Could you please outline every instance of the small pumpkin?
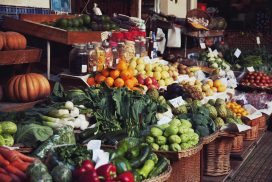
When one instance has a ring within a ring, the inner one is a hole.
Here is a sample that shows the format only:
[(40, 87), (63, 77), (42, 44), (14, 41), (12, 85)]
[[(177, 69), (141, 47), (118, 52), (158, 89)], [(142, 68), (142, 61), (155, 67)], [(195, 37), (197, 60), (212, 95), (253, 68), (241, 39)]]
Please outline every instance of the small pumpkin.
[(25, 49), (27, 44), (27, 40), (26, 39), (22, 34), (15, 32), (7, 32), (3, 33), (5, 34), (5, 40), (4, 49), (7, 50), (16, 50)]
[(36, 100), (44, 98), (50, 95), (50, 85), (48, 81), (43, 75), (35, 73), (27, 73), (29, 74), (17, 75), (13, 77), (8, 81), (7, 88), (7, 93), (10, 100), (14, 101), (29, 102), (36, 101)]
[(5, 44), (5, 33), (4, 32), (0, 32), (0, 50), (2, 50), (4, 48)]

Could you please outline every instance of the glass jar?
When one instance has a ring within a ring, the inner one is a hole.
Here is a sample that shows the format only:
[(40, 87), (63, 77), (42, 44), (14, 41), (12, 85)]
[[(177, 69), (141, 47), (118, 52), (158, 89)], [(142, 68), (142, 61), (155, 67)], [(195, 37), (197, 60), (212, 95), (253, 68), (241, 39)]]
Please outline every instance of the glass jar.
[(99, 42), (95, 42), (97, 43), (94, 43), (95, 50), (97, 63), (97, 71), (99, 72), (103, 70), (105, 66), (105, 50), (104, 50), (102, 46), (101, 48), (101, 43)]
[(69, 67), (70, 73), (74, 75), (78, 75), (78, 76), (87, 74), (88, 70), (88, 54), (86, 49), (86, 45), (84, 44), (75, 44), (74, 43), (73, 48), (70, 52), (69, 57)]
[(112, 52), (111, 48), (108, 42), (104, 41), (103, 43), (103, 47), (105, 51), (105, 67), (108, 68), (112, 68), (113, 63), (113, 59)]
[(126, 40), (125, 42), (123, 55), (125, 60), (128, 61), (130, 61), (134, 56), (135, 58), (135, 42), (133, 41)]
[(125, 60), (124, 57), (124, 49), (125, 45), (124, 42), (118, 42), (117, 48), (119, 57), (119, 62), (121, 60)]
[(112, 68), (115, 69), (116, 68), (118, 63), (119, 63), (119, 53), (117, 47), (118, 46), (116, 42), (111, 42), (110, 45), (112, 51), (112, 55), (113, 61)]
[(141, 42), (139, 40), (135, 40), (135, 56), (139, 58), (141, 55)]
[(141, 42), (140, 43), (140, 56), (143, 57), (147, 56), (148, 55), (145, 42), (143, 41)]
[(97, 71), (97, 62), (96, 53), (94, 47), (94, 45), (90, 43), (88, 44), (87, 45), (88, 61), (88, 73), (93, 73)]

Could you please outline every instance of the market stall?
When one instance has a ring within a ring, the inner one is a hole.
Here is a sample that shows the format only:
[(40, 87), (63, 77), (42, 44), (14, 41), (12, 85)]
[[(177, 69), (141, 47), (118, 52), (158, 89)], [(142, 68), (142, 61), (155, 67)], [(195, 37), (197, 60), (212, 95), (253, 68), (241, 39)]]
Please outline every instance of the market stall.
[[(261, 69), (269, 64), (263, 60), (268, 55), (244, 53), (236, 47), (229, 48), (223, 41), (224, 34), (227, 24), (222, 17), (212, 17), (198, 8), (189, 12), (183, 24), (177, 25), (186, 39), (183, 57), (158, 56), (158, 44), (164, 39), (159, 39), (154, 32), (146, 32), (143, 19), (116, 14), (112, 17), (104, 15), (21, 15), (19, 19), (5, 17), (4, 26), (8, 31), (0, 33), (0, 65), (38, 62), (41, 55), (41, 49), (29, 47), (23, 33), (48, 41), (47, 74), (50, 75), (50, 41), (74, 46), (69, 54), (69, 69), (57, 75), (58, 80), (47, 79), (43, 74), (31, 72), (12, 76), (0, 88), (0, 105), (0, 178), (6, 181), (54, 181), (58, 182), (83, 181), (97, 182), (101, 181), (136, 182), (186, 181), (190, 182), (205, 181), (221, 181), (233, 175), (239, 167), (237, 161), (233, 163), (233, 159), (245, 160), (267, 129), (267, 122), (272, 112), (272, 77)], [(191, 37), (199, 43), (197, 52), (191, 58), (187, 53), (187, 37)], [(170, 23), (180, 23), (178, 20)]]

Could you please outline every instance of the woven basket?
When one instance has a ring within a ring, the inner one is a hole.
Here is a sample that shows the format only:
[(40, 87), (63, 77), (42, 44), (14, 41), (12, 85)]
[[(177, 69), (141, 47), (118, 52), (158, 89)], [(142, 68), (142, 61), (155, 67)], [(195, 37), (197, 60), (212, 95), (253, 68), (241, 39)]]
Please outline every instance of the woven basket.
[(263, 115), (263, 116), (259, 118), (259, 128), (258, 129), (260, 130), (264, 130), (266, 127), (267, 123), (267, 119), (265, 115)]
[[(188, 19), (189, 18), (194, 18), (192, 17), (200, 18), (204, 18), (204, 19), (209, 21), (210, 24), (211, 19), (210, 15), (206, 12), (202, 10), (198, 9), (193, 9), (189, 11), (188, 10), (186, 17), (186, 21), (189, 22)], [(207, 26), (204, 27), (207, 28), (208, 28), (208, 24)]]
[(194, 147), (184, 150), (178, 152), (166, 151), (168, 152), (160, 151), (153, 151), (157, 154), (161, 156), (163, 156), (171, 160), (171, 161), (175, 161), (180, 160), (186, 157), (189, 157), (196, 154), (197, 153), (203, 148), (203, 143), (201, 142), (203, 141), (199, 142), (199, 144)]
[(204, 145), (204, 154), (203, 158), (204, 170), (204, 174), (210, 176), (219, 176), (228, 174), (230, 170), (230, 153), (232, 148), (233, 138), (234, 137), (218, 137), (216, 140), (207, 145)]
[(244, 138), (243, 134), (237, 134), (237, 136), (235, 136), (233, 141), (232, 146), (231, 152), (233, 153), (237, 153), (242, 151), (243, 149), (243, 138)]
[(258, 129), (258, 127), (259, 129), (258, 124), (254, 126), (251, 126), (251, 129), (246, 131), (245, 133), (244, 140), (247, 141), (251, 141), (257, 139), (259, 131)]
[(217, 131), (212, 134), (208, 136), (202, 138), (203, 144), (204, 145), (208, 144), (215, 140), (218, 136), (219, 135), (219, 131)]
[(168, 181), (169, 177), (170, 178), (172, 171), (172, 167), (169, 165), (167, 170), (163, 173), (156, 177), (155, 177), (148, 179), (142, 181), (144, 182), (163, 182)]

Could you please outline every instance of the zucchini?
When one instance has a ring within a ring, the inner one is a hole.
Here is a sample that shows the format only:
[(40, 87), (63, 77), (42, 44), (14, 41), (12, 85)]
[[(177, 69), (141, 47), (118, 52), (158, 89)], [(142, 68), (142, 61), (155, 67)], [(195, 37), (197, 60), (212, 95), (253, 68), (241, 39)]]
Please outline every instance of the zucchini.
[(169, 161), (164, 157), (160, 157), (157, 164), (156, 165), (150, 173), (149, 172), (148, 178), (156, 177), (157, 176), (164, 172), (167, 168), (169, 164)]
[(138, 168), (143, 165), (146, 160), (151, 152), (151, 150), (150, 146), (146, 145), (148, 146), (142, 146), (140, 149), (140, 154), (137, 158), (130, 160), (130, 165), (131, 163), (132, 168)]

